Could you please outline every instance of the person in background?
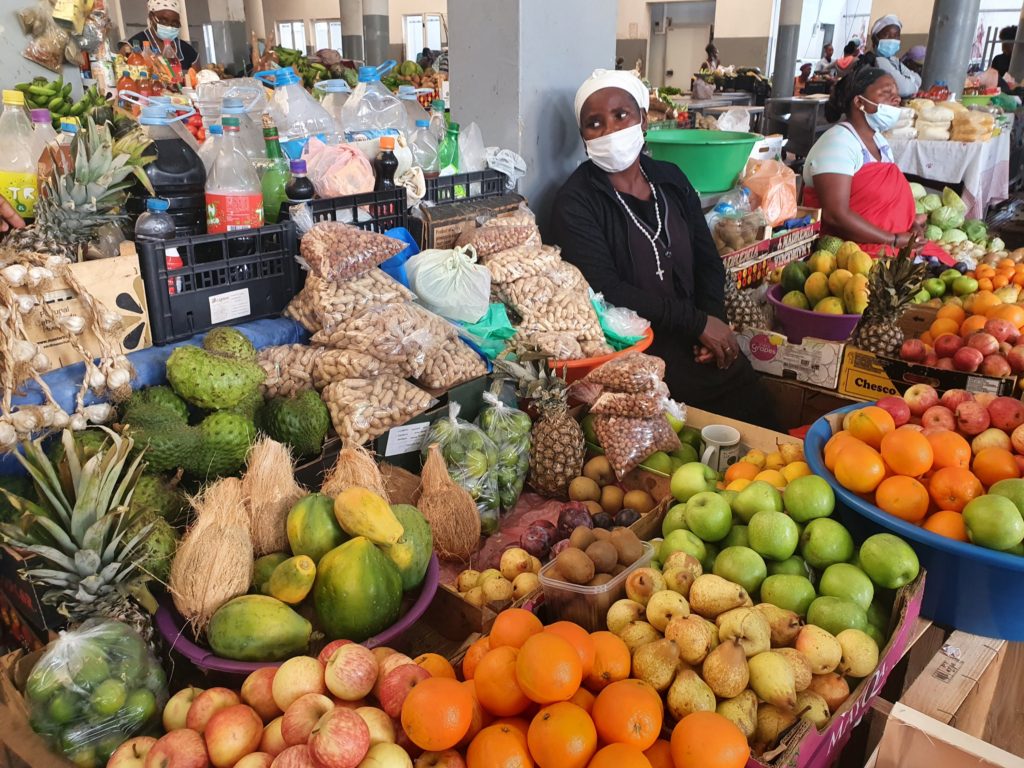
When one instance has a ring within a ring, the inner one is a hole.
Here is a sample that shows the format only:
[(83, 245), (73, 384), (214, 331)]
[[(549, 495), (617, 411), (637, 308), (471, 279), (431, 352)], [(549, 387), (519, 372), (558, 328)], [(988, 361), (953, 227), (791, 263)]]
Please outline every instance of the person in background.
[(794, 96), (801, 96), (810, 78), (812, 67), (811, 63), (808, 62), (801, 65), (799, 72), (794, 81)]
[(421, 68), (426, 69), (432, 67), (434, 60), (433, 52), (426, 46), (417, 58), (416, 62)]
[(717, 48), (713, 43), (709, 43), (705, 49), (707, 57), (701, 68), (711, 71), (716, 71), (720, 65), (719, 53)]
[(922, 45), (915, 45), (901, 59), (902, 64), (912, 71), (920, 75), (922, 74), (924, 61), (926, 56), (926, 47)]
[(921, 88), (921, 76), (901, 63), (897, 56), (900, 49), (900, 39), (902, 23), (897, 16), (890, 14), (878, 19), (872, 27), (871, 36), (873, 50), (861, 56), (861, 62), (870, 67), (877, 67), (890, 75), (896, 83), (900, 98), (912, 98)]
[(1014, 92), (1018, 84), (1009, 72), (1009, 68), (1018, 27), (1015, 25), (1002, 28), (999, 33), (999, 39), (1001, 43), (1001, 53), (993, 57), (989, 70), (982, 75), (981, 81), (986, 84), (997, 83), (1001, 91), (1005, 93)]
[(615, 71), (622, 71), (624, 68), (624, 57), (616, 57), (615, 64)]
[(198, 63), (198, 53), (190, 44), (180, 39), (180, 31), (181, 25), (179, 0), (147, 0), (148, 24), (146, 29), (131, 37), (129, 42), (141, 46), (144, 41), (150, 42), (151, 48), (159, 54), (168, 43), (174, 46), (183, 73)]
[(834, 75), (839, 78), (844, 77), (852, 72), (859, 60), (859, 52), (860, 46), (857, 41), (851, 40), (845, 46), (843, 52), (843, 56), (834, 62), (833, 71)]
[(814, 68), (815, 74), (822, 74), (831, 75), (834, 68), (833, 60), (834, 52), (834, 48), (831, 43), (827, 43), (823, 48), (822, 58), (818, 61)]

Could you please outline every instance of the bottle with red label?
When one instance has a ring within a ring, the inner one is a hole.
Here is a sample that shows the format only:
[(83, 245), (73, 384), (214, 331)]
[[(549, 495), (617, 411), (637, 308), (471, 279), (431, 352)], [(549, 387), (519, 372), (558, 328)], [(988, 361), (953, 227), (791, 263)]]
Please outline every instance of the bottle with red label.
[(207, 227), (209, 233), (214, 234), (260, 227), (264, 222), (263, 199), (260, 180), (253, 164), (239, 146), (239, 133), (240, 125), (238, 117), (222, 117), (223, 133), (218, 154), (210, 171), (206, 187)]

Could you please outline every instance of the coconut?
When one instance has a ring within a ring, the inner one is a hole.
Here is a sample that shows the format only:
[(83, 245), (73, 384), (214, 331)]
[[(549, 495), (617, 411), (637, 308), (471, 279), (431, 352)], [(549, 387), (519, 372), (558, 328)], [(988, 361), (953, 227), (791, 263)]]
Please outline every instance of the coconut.
[(247, 502), (248, 522), (254, 554), (258, 557), (272, 552), (287, 551), (289, 546), (286, 527), (289, 510), (307, 493), (295, 482), (290, 452), (286, 446), (268, 437), (263, 437), (254, 444), (249, 454), (247, 469), (242, 480), (242, 491)]
[(340, 452), (336, 463), (323, 483), (321, 493), (333, 498), (349, 487), (360, 487), (368, 489), (376, 493), (386, 500), (389, 499), (381, 473), (372, 455), (362, 447), (344, 447)]
[(481, 531), (480, 517), (475, 502), (467, 491), (451, 479), (438, 445), (431, 443), (422, 472), (422, 488), (418, 508), (429, 523), (433, 533), (434, 547), (440, 557), (447, 560), (467, 560), (476, 551)]
[(402, 468), (383, 462), (379, 467), (390, 502), (394, 504), (405, 504), (415, 506), (418, 500), (421, 481), (420, 477)]

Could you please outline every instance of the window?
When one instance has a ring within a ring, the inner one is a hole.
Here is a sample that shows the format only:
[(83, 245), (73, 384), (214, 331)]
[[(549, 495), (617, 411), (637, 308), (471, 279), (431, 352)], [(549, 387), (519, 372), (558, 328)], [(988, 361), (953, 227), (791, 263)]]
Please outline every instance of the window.
[(203, 24), (202, 30), (205, 49), (205, 55), (202, 60), (209, 64), (217, 64), (216, 51), (213, 24)]
[(342, 31), (340, 19), (321, 19), (313, 22), (314, 45), (316, 50), (328, 49), (332, 49), (342, 54)]
[(446, 29), (443, 15), (430, 13), (403, 16), (403, 24), (406, 59), (416, 61), (425, 46), (433, 51), (441, 51), (446, 45)]
[(287, 21), (285, 22), (278, 22), (278, 36), (279, 44), (283, 47), (306, 52), (306, 40), (305, 23), (302, 21)]

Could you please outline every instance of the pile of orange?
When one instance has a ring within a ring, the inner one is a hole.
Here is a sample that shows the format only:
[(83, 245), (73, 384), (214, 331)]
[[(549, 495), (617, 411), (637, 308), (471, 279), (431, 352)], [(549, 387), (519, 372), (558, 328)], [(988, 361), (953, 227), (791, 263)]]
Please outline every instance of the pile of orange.
[[(1024, 307), (1014, 303), (1005, 303), (991, 290), (983, 289), (962, 299), (953, 298), (938, 309), (935, 319), (927, 331), (918, 336), (928, 347), (932, 347), (936, 339), (945, 334), (955, 334), (965, 339), (972, 334), (983, 330), (988, 319), (997, 319), (1006, 320), (1019, 330), (1024, 328)], [(1024, 264), (1018, 267), (1024, 275)]]
[(742, 732), (725, 717), (707, 712), (690, 715), (675, 725), (670, 741), (660, 738), (664, 721), (664, 705), (658, 692), (646, 682), (630, 678), (631, 655), (626, 643), (609, 631), (589, 633), (571, 622), (559, 622), (545, 627), (533, 613), (513, 607), (498, 614), (490, 634), (470, 646), (462, 662), (463, 683), (448, 676), (430, 678), (418, 684), (407, 696), (401, 712), (402, 725), (412, 742), (424, 750), (437, 752), (454, 748), (465, 754), (467, 768), (696, 768), (743, 768), (750, 750)]
[(1018, 286), (1024, 286), (1024, 265), (1015, 263), (1012, 259), (1006, 258), (1001, 260), (994, 265), (980, 264), (972, 271), (965, 272), (966, 276), (975, 278), (979, 285), (979, 292), (986, 291), (993, 291), (1011, 284)]

